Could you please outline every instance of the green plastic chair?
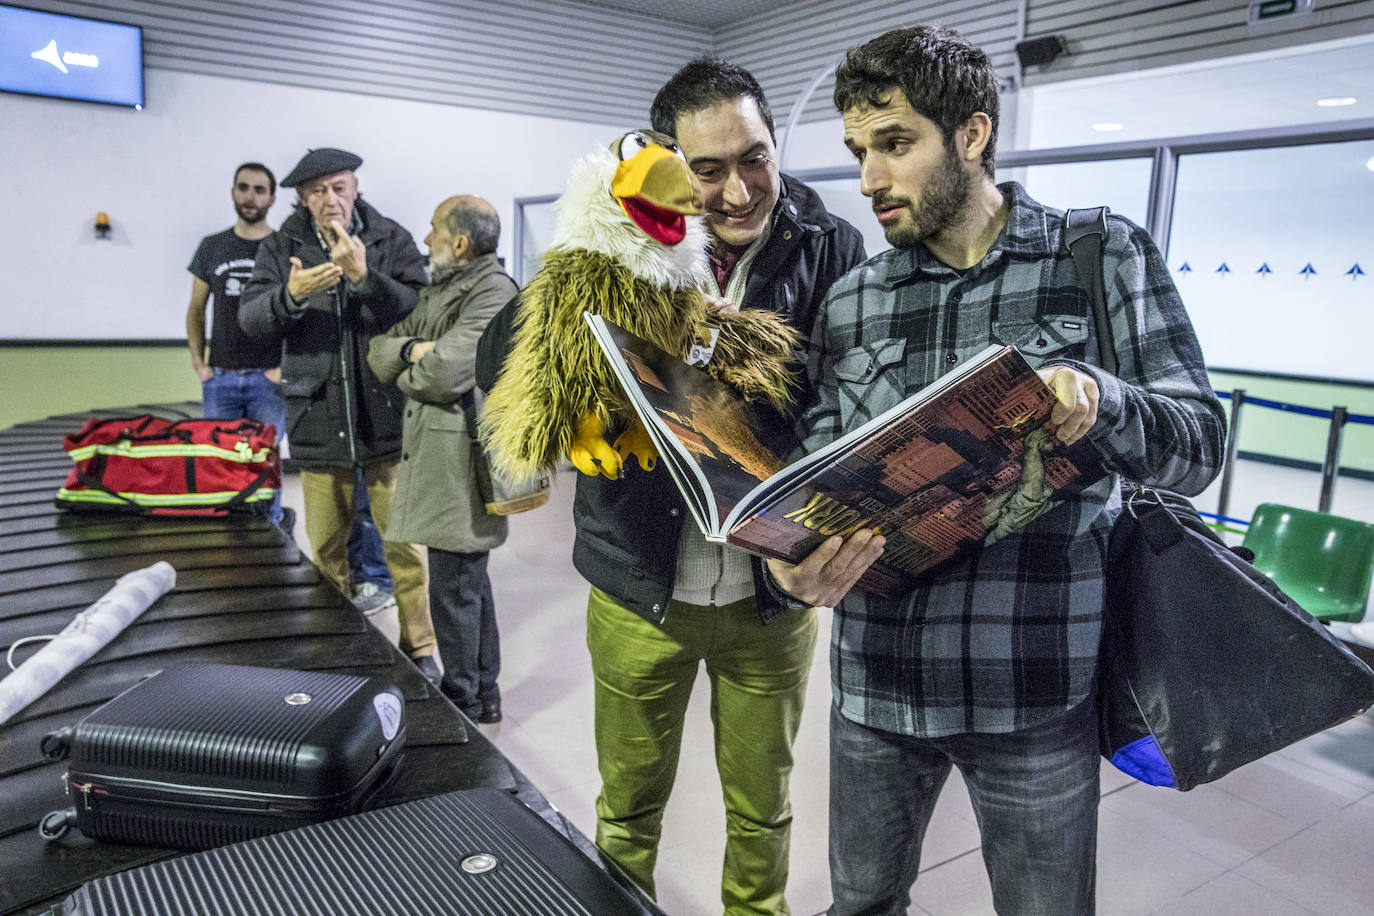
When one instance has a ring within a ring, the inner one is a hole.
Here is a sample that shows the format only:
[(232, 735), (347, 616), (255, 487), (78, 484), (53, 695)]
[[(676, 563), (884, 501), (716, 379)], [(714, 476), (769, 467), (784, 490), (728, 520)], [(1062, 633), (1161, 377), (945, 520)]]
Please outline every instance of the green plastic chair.
[(1269, 503), (1258, 506), (1242, 543), (1255, 553), (1254, 567), (1270, 577), (1308, 612), (1320, 620), (1358, 622), (1364, 617), (1374, 574), (1374, 525), (1334, 515)]

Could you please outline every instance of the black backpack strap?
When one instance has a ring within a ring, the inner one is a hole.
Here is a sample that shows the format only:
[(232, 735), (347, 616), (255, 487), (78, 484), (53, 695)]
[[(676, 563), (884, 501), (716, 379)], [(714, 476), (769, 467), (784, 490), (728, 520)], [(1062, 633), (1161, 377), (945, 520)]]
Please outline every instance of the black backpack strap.
[(1102, 368), (1114, 375), (1118, 374), (1118, 361), (1108, 318), (1102, 260), (1102, 248), (1108, 233), (1106, 219), (1110, 209), (1103, 207), (1067, 210), (1065, 214), (1064, 244), (1074, 261), (1079, 278), (1091, 300)]

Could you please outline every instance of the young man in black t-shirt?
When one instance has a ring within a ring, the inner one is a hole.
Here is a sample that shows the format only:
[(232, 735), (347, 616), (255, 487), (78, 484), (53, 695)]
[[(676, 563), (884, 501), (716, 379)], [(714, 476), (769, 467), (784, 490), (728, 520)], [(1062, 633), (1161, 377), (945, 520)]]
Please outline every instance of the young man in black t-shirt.
[[(233, 227), (203, 238), (188, 268), (194, 277), (186, 324), (192, 365), (202, 382), (203, 414), (207, 419), (249, 419), (275, 426), (279, 440), (285, 432), (285, 405), (279, 390), (281, 379), (281, 341), (265, 341), (247, 336), (238, 325), (239, 297), (253, 270), (258, 244), (273, 232), (266, 218), (275, 197), (276, 179), (265, 165), (251, 161), (236, 168), (231, 194), (237, 216)], [(206, 305), (213, 296), (214, 306), (211, 343), (206, 361)], [(270, 518), (279, 523), (283, 515), (279, 492), (270, 503)]]

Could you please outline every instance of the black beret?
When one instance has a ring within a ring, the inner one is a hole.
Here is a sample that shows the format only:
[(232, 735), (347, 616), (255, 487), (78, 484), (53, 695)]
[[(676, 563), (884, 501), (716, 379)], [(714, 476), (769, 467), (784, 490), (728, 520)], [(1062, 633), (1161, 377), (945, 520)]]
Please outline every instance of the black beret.
[(309, 150), (288, 175), (280, 181), (282, 187), (294, 188), (315, 179), (345, 171), (354, 171), (363, 163), (362, 158), (352, 153), (334, 148), (320, 148)]

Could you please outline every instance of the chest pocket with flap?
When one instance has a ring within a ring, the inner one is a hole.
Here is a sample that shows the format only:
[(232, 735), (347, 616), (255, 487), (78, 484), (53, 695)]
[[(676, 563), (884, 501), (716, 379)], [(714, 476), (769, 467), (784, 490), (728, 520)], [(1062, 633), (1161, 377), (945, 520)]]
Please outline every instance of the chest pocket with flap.
[(905, 354), (907, 342), (905, 338), (888, 338), (869, 342), (845, 352), (836, 362), (834, 370), (838, 380), (840, 410), (843, 428), (851, 428), (854, 422), (862, 423), (899, 403), (905, 396)]
[(1042, 316), (1028, 320), (1011, 320), (994, 322), (992, 332), (995, 339), (1000, 343), (1016, 347), (1023, 355), (1044, 360), (1051, 357), (1083, 360), (1085, 355), (1085, 345), (1088, 339), (1091, 327), (1089, 319), (1081, 316), (1060, 314)]

